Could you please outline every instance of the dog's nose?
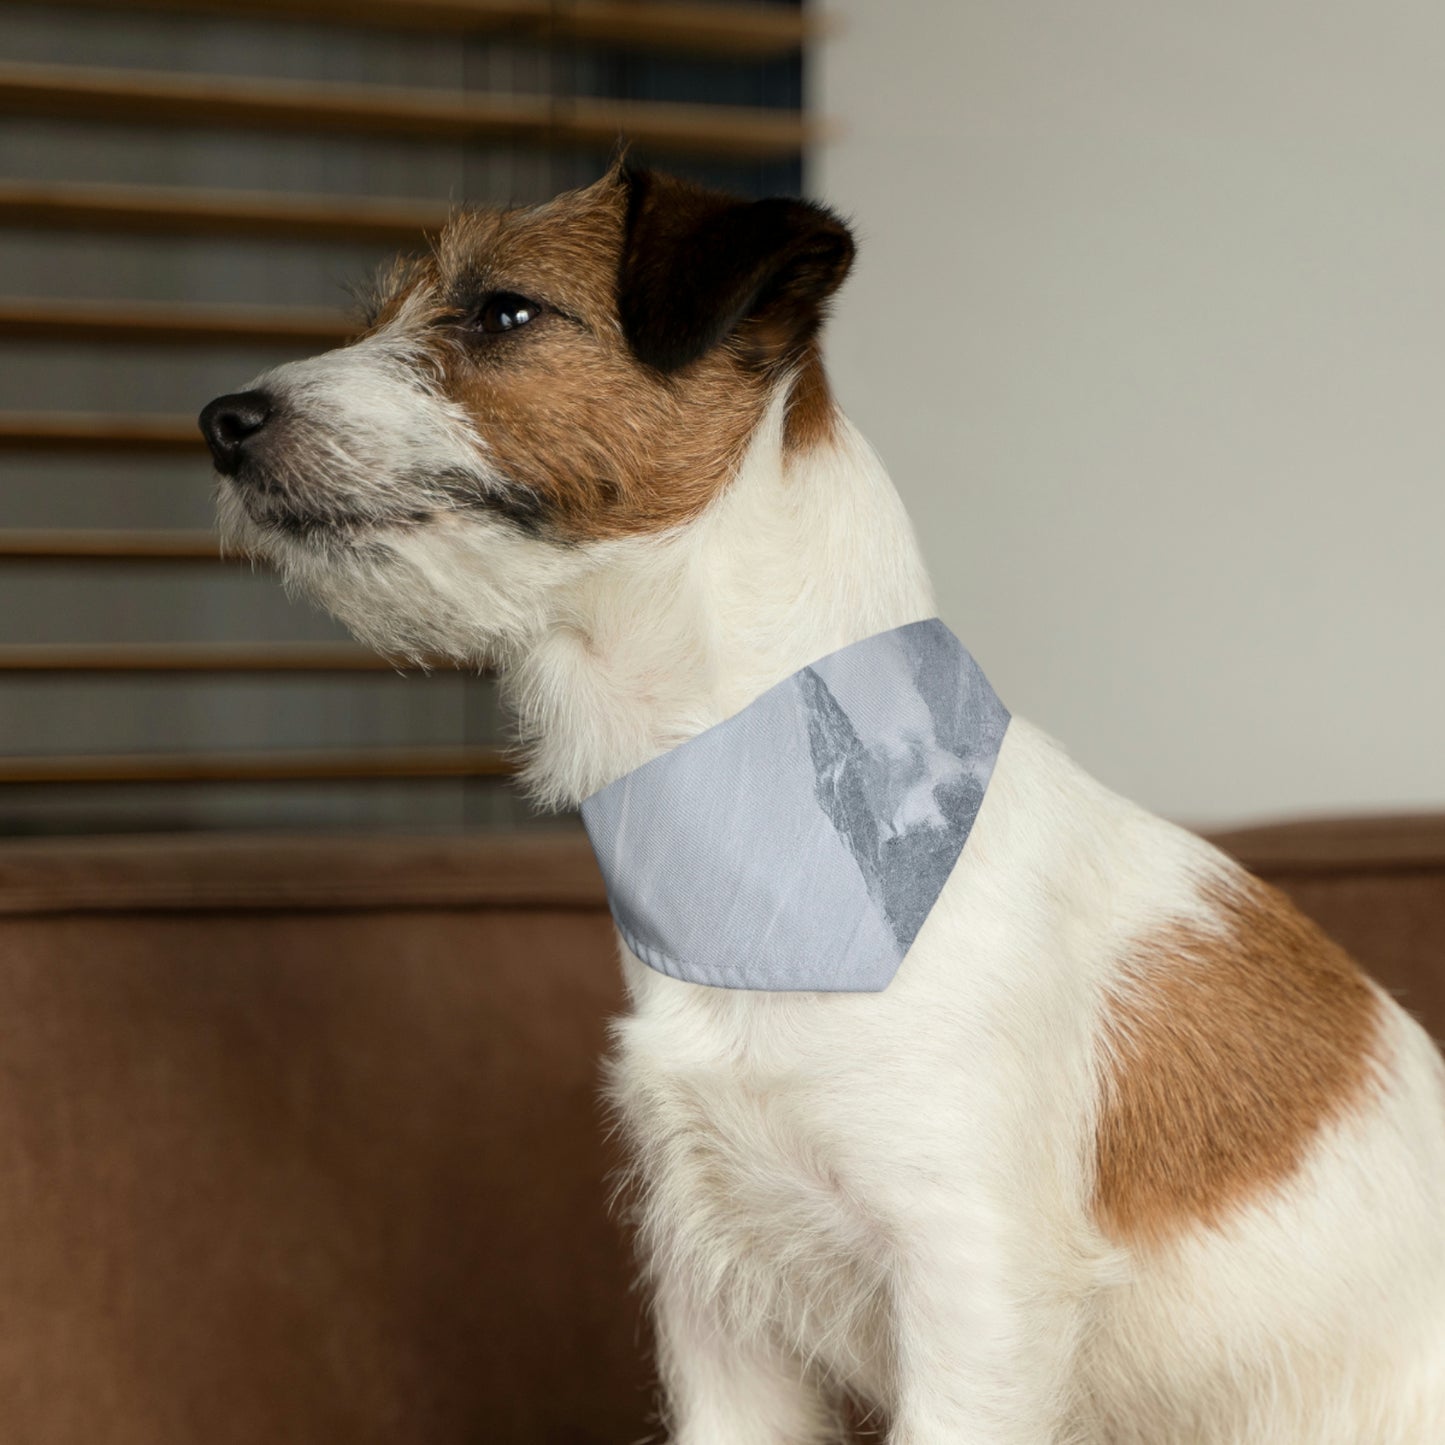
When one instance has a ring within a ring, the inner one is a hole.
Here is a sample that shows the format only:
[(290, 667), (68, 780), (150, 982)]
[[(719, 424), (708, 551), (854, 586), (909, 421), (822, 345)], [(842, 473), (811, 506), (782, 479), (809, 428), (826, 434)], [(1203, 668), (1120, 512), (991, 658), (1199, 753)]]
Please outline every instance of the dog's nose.
[(272, 413), (272, 398), (266, 393), (258, 390), (221, 396), (209, 403), (200, 413), (199, 424), (218, 470), (225, 475), (232, 475), (239, 469), (247, 442), (264, 428)]

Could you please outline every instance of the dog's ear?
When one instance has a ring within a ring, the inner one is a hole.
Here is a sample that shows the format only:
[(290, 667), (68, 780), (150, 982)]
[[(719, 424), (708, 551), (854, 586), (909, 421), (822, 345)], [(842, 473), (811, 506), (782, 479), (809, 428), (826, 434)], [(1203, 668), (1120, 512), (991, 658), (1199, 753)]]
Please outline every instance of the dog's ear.
[(784, 363), (799, 355), (823, 320), (828, 299), (846, 277), (855, 251), (847, 225), (823, 207), (785, 197), (746, 202), (669, 176), (623, 166), (619, 179), (627, 189), (627, 209), (618, 283), (619, 317), (628, 343), (639, 360), (663, 373), (675, 372), (733, 336), (745, 360), (760, 367)]

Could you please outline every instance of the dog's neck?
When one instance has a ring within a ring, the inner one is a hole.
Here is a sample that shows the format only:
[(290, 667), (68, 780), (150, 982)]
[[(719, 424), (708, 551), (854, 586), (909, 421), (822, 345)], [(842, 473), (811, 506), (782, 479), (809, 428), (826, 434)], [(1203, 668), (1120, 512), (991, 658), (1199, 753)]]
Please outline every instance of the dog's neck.
[(614, 779), (740, 710), (769, 687), (820, 657), (867, 636), (934, 615), (933, 595), (909, 520), (877, 455), (841, 415), (828, 439), (802, 452), (785, 447), (781, 397), (761, 423), (735, 479), (703, 516), (674, 534), (598, 545), (595, 566), (560, 595), (549, 627), (504, 670), (504, 688), (518, 719), (527, 759), (524, 778), (540, 801), (551, 806), (572, 806)]

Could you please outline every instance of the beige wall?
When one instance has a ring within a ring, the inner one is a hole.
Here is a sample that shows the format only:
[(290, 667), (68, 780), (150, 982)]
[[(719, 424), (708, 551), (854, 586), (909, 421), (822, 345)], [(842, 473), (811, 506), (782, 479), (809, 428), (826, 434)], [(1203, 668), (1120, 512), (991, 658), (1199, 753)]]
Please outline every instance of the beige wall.
[(829, 332), (834, 381), (846, 407), (884, 455), (918, 525), (938, 583), (942, 614), (975, 652), (1012, 708), (1050, 729), (1105, 782), (1176, 818), (1206, 823), (1313, 811), (1445, 807), (1445, 9), (1428, 3), (1067, 3), (1063, 0), (830, 0), (843, 28), (814, 69), (814, 102), (846, 127), (846, 138), (819, 155), (809, 186), (854, 218), (863, 253)]

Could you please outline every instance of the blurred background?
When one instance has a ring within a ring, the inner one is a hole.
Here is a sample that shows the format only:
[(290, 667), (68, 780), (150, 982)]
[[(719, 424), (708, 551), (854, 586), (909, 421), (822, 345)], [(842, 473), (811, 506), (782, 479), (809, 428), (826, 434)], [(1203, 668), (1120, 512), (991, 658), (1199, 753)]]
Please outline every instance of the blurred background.
[(194, 418), (201, 405), (279, 361), (338, 345), (356, 321), (352, 295), (395, 252), (420, 248), (454, 203), (525, 204), (597, 178), (620, 135), (635, 135), (638, 156), (749, 195), (799, 191), (807, 130), (801, 108), (802, 24), (797, 8), (517, 4), (158, 3), (0, 4), (0, 759), (0, 832), (14, 834), (308, 826), (461, 828), (529, 825), (534, 815), (505, 781), (492, 683), (456, 675), (400, 676), (351, 645), (339, 628), (260, 574), (216, 560), (209, 469)]
[(1445, 18), (1436, 6), (1234, 0), (1217, 4), (830, 2), (839, 32), (817, 48), (809, 95), (842, 128), (838, 140), (810, 151), (809, 184), (857, 220), (861, 255), (829, 334), (829, 364), (844, 406), (883, 453), (920, 529), (946, 618), (976, 655), (1010, 708), (1052, 731), (1101, 780), (1172, 819), (1209, 826), (1328, 813), (1437, 808), (1445, 801), (1445, 665), (1445, 86)]
[(0, 1437), (33, 1445), (623, 1445), (660, 1438), (646, 1325), (620, 1208), (605, 1207), (621, 1160), (597, 1102), (608, 1019), (625, 1005), (604, 894), (575, 818), (538, 818), (514, 787), (490, 679), (391, 671), (267, 575), (218, 557), (197, 410), (270, 365), (340, 343), (356, 322), (350, 295), (387, 256), (421, 246), (456, 202), (527, 203), (596, 178), (622, 134), (639, 158), (745, 194), (809, 193), (845, 212), (863, 245), (827, 335), (834, 390), (883, 455), (918, 527), (946, 619), (1014, 710), (1047, 727), (1102, 780), (1164, 815), (1204, 828), (1318, 919), (1439, 1035), (1445, 1032), (1445, 678), (1439, 637), (1445, 608), (1445, 17), (1428, 5), (1001, 0), (141, 0), (0, 1), (0, 1240)]
[(825, 35), (793, 5), (594, 3), (118, 3), (4, 4), (0, 25), (0, 834), (298, 827), (530, 828), (539, 821), (507, 781), (492, 685), (483, 678), (396, 676), (263, 576), (213, 558), (209, 474), (192, 421), (200, 404), (280, 360), (334, 345), (352, 325), (351, 293), (386, 256), (417, 246), (454, 202), (529, 203), (596, 177), (623, 132), (643, 158), (746, 194), (809, 191), (849, 214), (864, 244), (829, 334), (830, 365), (843, 403), (882, 452), (919, 525), (948, 619), (1016, 710), (1054, 731), (1103, 780), (1164, 814), (1201, 827), (1321, 813), (1416, 809), (1445, 802), (1445, 673), (1436, 660), (1445, 593), (1441, 402), (1445, 389), (1445, 168), (1438, 69), (1445, 29), (1427, 8), (1398, 9), (1387, 27), (1368, 6), (1089, 7), (831, 3)]

